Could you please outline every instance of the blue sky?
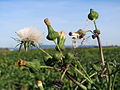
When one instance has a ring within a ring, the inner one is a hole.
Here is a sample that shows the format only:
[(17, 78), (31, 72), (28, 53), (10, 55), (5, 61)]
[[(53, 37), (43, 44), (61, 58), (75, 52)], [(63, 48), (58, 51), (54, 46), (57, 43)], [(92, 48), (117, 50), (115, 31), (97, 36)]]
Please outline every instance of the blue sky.
[[(60, 1), (54, 0), (0, 0), (0, 47), (15, 47), (16, 43), (17, 44), (11, 37), (17, 37), (15, 33), (17, 31), (25, 27), (35, 27), (39, 29), (44, 35), (44, 39), (46, 37), (47, 33), (47, 29), (43, 21), (46, 17), (49, 18), (52, 23), (53, 28), (57, 31), (64, 30), (67, 34), (66, 45), (71, 45), (71, 37), (68, 36), (69, 31), (70, 32), (74, 32), (81, 28), (82, 29), (89, 29), (93, 30), (94, 29), (93, 24), (91, 21), (86, 22), (87, 16), (89, 12), (89, 8), (90, 10), (92, 8), (98, 12), (99, 12), (100, 17), (97, 21), (98, 28), (101, 30), (101, 34), (102, 44), (105, 45), (120, 45), (120, 40), (119, 42), (120, 36), (119, 24), (120, 20), (120, 1), (118, 0), (58, 0)], [(90, 38), (87, 42), (86, 40), (86, 44), (97, 44), (96, 41), (97, 40), (93, 40)], [(52, 44), (54, 43), (45, 39), (41, 41), (44, 43), (42, 44)], [(86, 27), (84, 26), (89, 25)], [(89, 33), (88, 36), (90, 35)]]

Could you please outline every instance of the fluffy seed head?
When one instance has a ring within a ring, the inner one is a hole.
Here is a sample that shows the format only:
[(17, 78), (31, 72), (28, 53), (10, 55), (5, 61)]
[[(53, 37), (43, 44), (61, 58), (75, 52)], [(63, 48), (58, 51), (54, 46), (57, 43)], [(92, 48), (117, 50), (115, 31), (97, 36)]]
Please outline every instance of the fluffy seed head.
[(16, 32), (17, 36), (18, 35), (20, 40), (23, 41), (32, 41), (36, 43), (40, 43), (40, 42), (42, 39), (42, 33), (39, 32), (37, 28), (29, 27), (25, 27), (27, 28), (24, 28)]

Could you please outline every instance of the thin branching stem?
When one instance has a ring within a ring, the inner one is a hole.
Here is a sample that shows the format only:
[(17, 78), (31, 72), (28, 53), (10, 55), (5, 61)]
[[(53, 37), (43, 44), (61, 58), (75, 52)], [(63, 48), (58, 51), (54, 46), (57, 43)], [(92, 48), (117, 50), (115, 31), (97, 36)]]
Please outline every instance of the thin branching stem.
[[(102, 62), (103, 67), (105, 65), (103, 53), (102, 47), (99, 35), (97, 33), (96, 35), (99, 47), (100, 54)], [(97, 27), (95, 19), (93, 22), (94, 22), (95, 30), (97, 30)]]

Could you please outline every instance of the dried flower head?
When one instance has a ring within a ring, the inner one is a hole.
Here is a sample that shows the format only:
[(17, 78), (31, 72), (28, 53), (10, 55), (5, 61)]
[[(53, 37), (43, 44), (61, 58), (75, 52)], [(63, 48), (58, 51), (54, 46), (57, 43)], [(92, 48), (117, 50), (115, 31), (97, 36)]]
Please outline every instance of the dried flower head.
[(39, 79), (37, 82), (38, 87), (42, 87), (42, 83)]
[(84, 30), (80, 29), (76, 32), (70, 32), (69, 35), (76, 39), (79, 38), (80, 39), (84, 37), (87, 32), (89, 32), (89, 30)]
[(28, 63), (27, 62), (21, 59), (20, 59), (15, 63), (20, 66), (24, 66)]

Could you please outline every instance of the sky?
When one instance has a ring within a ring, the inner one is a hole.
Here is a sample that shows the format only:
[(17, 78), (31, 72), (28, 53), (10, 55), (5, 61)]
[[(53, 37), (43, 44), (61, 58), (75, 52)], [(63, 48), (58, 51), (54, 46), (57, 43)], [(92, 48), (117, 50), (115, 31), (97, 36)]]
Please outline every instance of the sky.
[[(89, 11), (91, 8), (98, 12), (99, 13), (99, 17), (96, 22), (98, 27), (101, 31), (101, 35), (100, 35), (102, 43), (102, 45), (120, 45), (120, 40), (119, 42), (120, 36), (120, 32), (119, 27), (120, 23), (120, 0), (0, 0), (0, 47), (15, 47), (18, 43), (11, 38), (11, 37), (15, 37), (16, 38), (17, 36), (15, 32), (26, 27), (33, 27), (38, 28), (43, 35), (44, 36), (42, 42), (43, 45), (54, 45), (54, 43), (45, 39), (47, 35), (47, 29), (45, 23), (44, 25), (44, 20), (45, 18), (49, 18), (55, 31), (59, 31), (63, 30), (65, 31), (67, 35), (66, 37), (66, 41), (65, 45), (71, 45), (71, 37), (67, 34), (70, 32), (75, 32), (79, 29), (92, 30), (94, 30), (93, 22), (89, 20), (87, 20), (88, 18)], [(89, 38), (89, 39), (85, 41), (85, 44), (90, 45), (97, 45), (97, 41), (92, 39), (93, 38)], [(86, 36), (86, 37), (91, 35), (89, 32)], [(78, 44), (82, 40), (77, 40)]]

